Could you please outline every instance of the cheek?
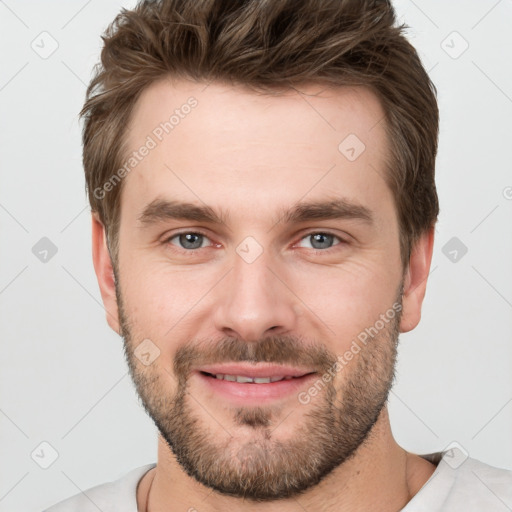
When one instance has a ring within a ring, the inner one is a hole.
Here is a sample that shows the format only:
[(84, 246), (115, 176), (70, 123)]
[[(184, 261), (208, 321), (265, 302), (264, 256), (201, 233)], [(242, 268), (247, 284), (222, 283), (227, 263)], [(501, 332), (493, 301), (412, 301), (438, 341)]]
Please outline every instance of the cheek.
[(132, 329), (140, 335), (157, 340), (166, 339), (176, 336), (185, 329), (189, 328), (189, 321), (193, 316), (192, 312), (199, 307), (201, 299), (212, 286), (210, 282), (214, 279), (202, 270), (169, 269), (169, 263), (151, 261), (147, 259), (135, 257), (123, 267), (121, 277), (123, 300), (126, 315), (132, 324)]
[(123, 286), (123, 302), (126, 319), (129, 323), (131, 342), (135, 355), (148, 352), (156, 359), (148, 367), (140, 365), (140, 371), (156, 375), (163, 372), (163, 368), (172, 368), (175, 346), (174, 340), (180, 340), (186, 337), (189, 333), (185, 332), (187, 316), (186, 309), (189, 302), (185, 296), (174, 287), (169, 286), (167, 282), (151, 272), (146, 275), (139, 273), (137, 279), (124, 279), (130, 282)]
[(319, 268), (310, 268), (308, 272), (296, 273), (294, 280), (296, 284), (294, 291), (301, 300), (306, 314), (309, 308), (321, 321), (329, 338), (334, 338), (338, 346), (336, 351), (344, 350), (357, 335), (374, 324), (381, 314), (385, 314), (393, 305), (395, 301), (399, 280), (395, 272), (390, 272), (375, 264), (367, 263), (354, 263), (343, 267)]

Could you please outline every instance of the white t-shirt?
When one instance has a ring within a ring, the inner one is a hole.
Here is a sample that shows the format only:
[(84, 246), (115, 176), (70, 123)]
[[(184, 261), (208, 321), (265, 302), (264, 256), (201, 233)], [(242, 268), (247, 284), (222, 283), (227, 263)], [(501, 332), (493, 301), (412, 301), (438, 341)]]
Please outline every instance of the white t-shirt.
[[(429, 479), (401, 512), (510, 512), (512, 508), (512, 471), (493, 467), (475, 459), (465, 457), (459, 449), (455, 448), (446, 451), (422, 455), (420, 456), (438, 466)], [(45, 510), (45, 512), (118, 512), (137, 512), (136, 490), (138, 483), (145, 473), (157, 465), (154, 463), (134, 469), (116, 481), (102, 484), (71, 497)]]

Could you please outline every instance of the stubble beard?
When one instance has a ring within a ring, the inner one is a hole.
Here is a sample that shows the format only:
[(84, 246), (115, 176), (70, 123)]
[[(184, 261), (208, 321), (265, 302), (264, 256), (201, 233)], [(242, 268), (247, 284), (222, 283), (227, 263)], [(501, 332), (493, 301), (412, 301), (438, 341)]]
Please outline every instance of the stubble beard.
[[(400, 312), (376, 335), (369, 340), (346, 366), (342, 366), (335, 378), (326, 383), (321, 379), (326, 371), (335, 367), (338, 357), (319, 343), (306, 344), (299, 338), (288, 336), (274, 336), (250, 343), (228, 337), (217, 343), (185, 343), (176, 351), (173, 373), (154, 364), (146, 367), (133, 354), (138, 342), (124, 308), (118, 284), (116, 290), (125, 354), (131, 376), (143, 405), (184, 471), (197, 481), (221, 494), (256, 502), (268, 502), (298, 496), (319, 483), (341, 465), (352, 458), (360, 446), (367, 442), (382, 410), (386, 404), (394, 381), (400, 318)], [(322, 381), (322, 390), (305, 405), (298, 400), (287, 402), (286, 411), (278, 411), (275, 406), (248, 406), (232, 408), (232, 418), (226, 421), (208, 404), (201, 404), (201, 396), (191, 396), (189, 386), (190, 369), (193, 365), (228, 361), (271, 362), (278, 364), (310, 365), (319, 369), (317, 382)], [(278, 438), (280, 422), (299, 414), (293, 434), (284, 440)], [(401, 304), (401, 290), (395, 303)], [(171, 382), (176, 390), (173, 394), (169, 389)]]

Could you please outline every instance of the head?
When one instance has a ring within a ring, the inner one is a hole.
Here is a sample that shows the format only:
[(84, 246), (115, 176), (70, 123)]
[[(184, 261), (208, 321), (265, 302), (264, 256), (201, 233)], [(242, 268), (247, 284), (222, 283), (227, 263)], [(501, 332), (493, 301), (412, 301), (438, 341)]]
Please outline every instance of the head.
[[(383, 410), (393, 379), (398, 333), (413, 329), (419, 322), (432, 251), (433, 229), (439, 211), (433, 175), (439, 125), (435, 91), (416, 53), (395, 24), (394, 11), (388, 1), (289, 0), (229, 2), (223, 1), (143, 1), (132, 11), (123, 11), (105, 33), (101, 62), (89, 88), (84, 109), (84, 167), (93, 216), (93, 258), (110, 326), (124, 337), (127, 361), (142, 402), (183, 469), (191, 476), (222, 493), (265, 501), (294, 495), (318, 483), (363, 447)], [(256, 402), (222, 401), (203, 370), (210, 365), (234, 362), (290, 365), (310, 374), (296, 381), (296, 392)], [(137, 356), (137, 350), (152, 354), (150, 365)]]

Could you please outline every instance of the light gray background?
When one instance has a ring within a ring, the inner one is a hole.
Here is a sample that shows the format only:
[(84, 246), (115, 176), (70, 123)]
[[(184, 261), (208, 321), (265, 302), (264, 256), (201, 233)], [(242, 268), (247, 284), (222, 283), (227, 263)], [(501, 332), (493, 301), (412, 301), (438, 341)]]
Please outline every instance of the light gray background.
[[(77, 117), (100, 47), (100, 35), (122, 6), (131, 7), (135, 2), (105, 1), (0, 1), (0, 156), (1, 160), (0, 219), (2, 238), (0, 249), (1, 380), (0, 415), (0, 511), (36, 511), (97, 484), (120, 477), (130, 469), (156, 460), (156, 429), (139, 404), (124, 363), (121, 339), (108, 329), (91, 260), (90, 221), (81, 166), (80, 128)], [(412, 333), (402, 336), (396, 384), (390, 398), (391, 423), (397, 440), (405, 449), (421, 454), (441, 450), (455, 440), (472, 456), (496, 466), (512, 469), (512, 183), (510, 150), (512, 143), (512, 0), (404, 1), (395, 2), (399, 17), (411, 27), (408, 33), (438, 89), (441, 123), (437, 178), (441, 209), (431, 273), (421, 325)], [(42, 237), (48, 237), (59, 251), (44, 264), (31, 250)], [(455, 236), (469, 250), (454, 263), (445, 244)], [(58, 452), (58, 457), (47, 470), (38, 465), (52, 462), (52, 454), (45, 441)], [(51, 51), (54, 39), (59, 47), (49, 56), (39, 54)]]

